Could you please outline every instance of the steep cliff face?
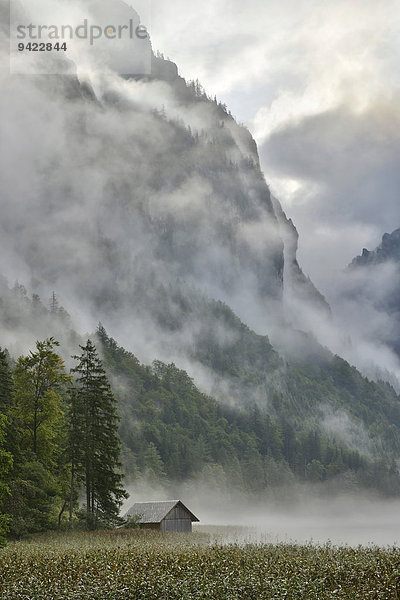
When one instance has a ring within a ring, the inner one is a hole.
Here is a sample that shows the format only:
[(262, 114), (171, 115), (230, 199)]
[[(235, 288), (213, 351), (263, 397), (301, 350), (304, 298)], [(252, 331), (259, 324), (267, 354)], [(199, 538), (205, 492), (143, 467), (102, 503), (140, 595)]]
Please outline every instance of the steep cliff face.
[[(9, 155), (2, 158), (5, 177), (2, 205), (4, 219), (0, 225), (0, 270), (12, 280), (18, 278), (45, 297), (53, 288), (85, 319), (94, 313), (117, 331), (129, 315), (130, 335), (141, 337), (144, 329), (154, 344), (170, 343), (170, 331), (181, 331), (177, 345), (189, 346), (202, 325), (203, 315), (186, 322), (185, 306), (201, 296), (228, 303), (240, 317), (265, 335), (289, 316), (284, 313), (292, 304), (298, 317), (300, 304), (327, 311), (326, 302), (302, 272), (296, 259), (297, 232), (271, 194), (261, 171), (256, 144), (248, 130), (237, 124), (224, 106), (208, 97), (198, 83), (187, 83), (179, 74), (176, 64), (151, 54), (151, 75), (130, 76), (126, 55), (117, 55), (102, 68), (92, 63), (90, 82), (71, 76), (41, 76), (3, 79), (3, 114), (10, 125), (5, 135), (11, 140)], [(88, 6), (102, 22), (116, 12), (138, 24), (139, 16), (123, 2), (88, 2)], [(301, 327), (301, 317), (295, 325)]]
[(3, 187), (1, 235), (2, 271), (12, 280), (18, 278), (43, 296), (53, 288), (85, 314), (96, 312), (106, 323), (110, 317), (116, 326), (129, 314), (135, 319), (152, 321), (157, 313), (164, 322), (177, 320), (182, 308), (175, 295), (186, 297), (189, 287), (219, 300), (240, 300), (246, 291), (250, 302), (281, 301), (283, 280), (283, 246), (269, 192), (259, 168), (246, 147), (249, 137), (222, 108), (185, 85), (184, 94), (168, 82), (159, 80), (137, 81), (110, 77), (93, 88), (72, 78), (28, 78), (4, 81), (3, 114), (9, 124), (10, 153), (2, 156)]
[[(248, 130), (244, 127), (238, 125), (229, 113), (222, 106), (218, 105), (219, 116), (224, 127), (228, 129), (236, 148), (236, 157), (246, 158), (253, 167), (253, 174), (258, 181), (258, 187), (271, 216), (271, 222), (277, 223), (277, 234), (282, 242), (283, 253), (275, 259), (278, 276), (282, 286), (281, 293), (283, 311), (282, 316), (298, 326), (307, 326), (301, 315), (304, 310), (316, 311), (325, 317), (330, 317), (330, 308), (326, 300), (313, 284), (309, 277), (305, 276), (297, 260), (298, 240), (298, 233), (291, 219), (287, 218), (278, 199), (272, 196), (261, 171), (257, 146), (255, 141)], [(199, 96), (193, 95), (196, 86), (187, 86), (186, 82), (179, 76), (177, 66), (173, 63), (153, 56), (153, 77), (166, 81), (172, 86), (182, 102), (192, 104), (194, 100), (202, 102), (210, 100), (201, 91)], [(261, 240), (264, 232), (260, 231), (259, 236)], [(266, 228), (263, 235), (267, 234)]]
[[(279, 225), (279, 229), (284, 245), (284, 300), (292, 307), (291, 316), (294, 317), (294, 312), (298, 312), (305, 308), (311, 311), (315, 311), (329, 319), (331, 311), (328, 303), (325, 298), (314, 285), (309, 277), (304, 274), (298, 262), (297, 257), (299, 234), (292, 220), (288, 219), (282, 208), (280, 203), (276, 198), (272, 197), (274, 209)], [(296, 324), (301, 327), (301, 315)]]

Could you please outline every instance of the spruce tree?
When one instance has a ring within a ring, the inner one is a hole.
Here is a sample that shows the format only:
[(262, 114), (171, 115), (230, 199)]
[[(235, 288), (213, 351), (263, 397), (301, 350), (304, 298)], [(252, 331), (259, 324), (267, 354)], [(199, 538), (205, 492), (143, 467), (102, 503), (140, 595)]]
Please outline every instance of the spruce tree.
[(8, 354), (6, 351), (0, 348), (0, 413), (6, 414), (11, 406), (13, 384), (11, 370), (9, 365)]
[[(88, 528), (96, 528), (100, 522), (113, 523), (117, 522), (119, 510), (123, 500), (127, 495), (122, 486), (122, 476), (120, 472), (120, 442), (118, 434), (118, 419), (115, 400), (109, 383), (93, 342), (88, 340), (86, 346), (80, 346), (83, 354), (73, 357), (79, 364), (70, 371), (76, 375), (76, 394), (71, 397), (71, 414), (74, 419), (71, 423), (71, 452), (74, 464), (74, 477), (82, 478), (86, 494), (86, 511)], [(76, 442), (81, 437), (80, 448)]]

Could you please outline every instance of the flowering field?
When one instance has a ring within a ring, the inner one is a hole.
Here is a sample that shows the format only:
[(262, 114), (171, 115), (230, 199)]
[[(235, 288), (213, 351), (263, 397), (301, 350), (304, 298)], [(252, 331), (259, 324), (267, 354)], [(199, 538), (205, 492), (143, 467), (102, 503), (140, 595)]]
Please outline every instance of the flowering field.
[(120, 530), (109, 532), (63, 534), (37, 537), (24, 541), (12, 543), (0, 552), (0, 596), (1, 600), (34, 599), (58, 600), (71, 599), (77, 600), (136, 599), (157, 600), (214, 599), (219, 600), (262, 599), (319, 600), (330, 599), (385, 600), (400, 600), (400, 550), (396, 548), (336, 548), (329, 545), (322, 546), (279, 544), (217, 544), (205, 534), (161, 534), (137, 531)]

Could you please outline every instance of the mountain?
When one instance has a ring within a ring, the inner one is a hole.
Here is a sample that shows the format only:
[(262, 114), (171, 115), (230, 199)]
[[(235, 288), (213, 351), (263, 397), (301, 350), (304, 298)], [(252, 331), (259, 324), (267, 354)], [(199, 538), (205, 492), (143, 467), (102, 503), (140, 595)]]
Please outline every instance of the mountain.
[(383, 235), (381, 244), (373, 251), (370, 251), (364, 248), (361, 256), (354, 258), (351, 264), (351, 267), (360, 267), (380, 264), (392, 261), (395, 262), (400, 262), (400, 228), (394, 231), (391, 234), (387, 233)]
[(376, 311), (379, 321), (384, 323), (377, 335), (380, 340), (394, 349), (398, 356), (400, 355), (400, 229), (396, 229), (391, 234), (385, 233), (382, 238), (382, 242), (373, 252), (364, 248), (361, 255), (353, 259), (348, 269), (349, 276), (354, 280), (348, 293), (361, 304), (369, 304)]
[[(119, 400), (123, 421), (121, 433), (131, 469), (144, 477), (149, 464), (158, 476), (182, 479), (215, 468), (229, 479), (235, 474), (251, 488), (245, 465), (258, 465), (250, 479), (268, 484), (272, 471), (303, 480), (329, 480), (345, 474), (356, 485), (375, 485), (386, 492), (397, 490), (396, 460), (400, 457), (400, 402), (395, 390), (385, 383), (367, 381), (356, 369), (321, 345), (309, 330), (308, 321), (330, 320), (330, 307), (297, 262), (297, 231), (269, 190), (260, 167), (256, 144), (248, 130), (237, 123), (224, 105), (208, 96), (198, 82), (185, 82), (172, 62), (152, 54), (152, 76), (139, 77), (93, 66), (89, 77), (69, 75), (11, 77), (2, 73), (2, 135), (9, 151), (1, 154), (0, 272), (9, 280), (24, 282), (11, 288), (2, 280), (0, 292), (1, 346), (6, 346), (14, 357), (31, 347), (35, 339), (53, 335), (60, 339), (65, 357), (75, 354), (81, 331), (93, 331), (100, 320), (113, 335), (100, 338), (107, 367)], [(53, 303), (50, 313), (41, 303), (55, 290), (70, 314)]]
[[(144, 329), (149, 344), (166, 345), (165, 353), (171, 353), (171, 344), (185, 353), (202, 322), (184, 323), (182, 299), (197, 291), (230, 304), (238, 314), (265, 333), (283, 321), (282, 303), (286, 282), (292, 274), (290, 291), (293, 301), (305, 291), (320, 304), (321, 298), (302, 274), (295, 257), (295, 243), (287, 244), (285, 269), (284, 245), (280, 232), (283, 217), (276, 211), (259, 165), (255, 144), (247, 130), (237, 124), (221, 105), (208, 99), (197, 84), (169, 83), (165, 81), (108, 80), (95, 91), (94, 86), (66, 77), (40, 78), (8, 82), (2, 99), (7, 107), (10, 136), (25, 143), (21, 148), (12, 143), (9, 154), (2, 156), (2, 171), (5, 175), (2, 203), (4, 218), (1, 224), (2, 273), (25, 282), (32, 291), (43, 295), (54, 289), (84, 318), (94, 312), (116, 332), (129, 315), (129, 333), (124, 325), (122, 335), (140, 338)], [(43, 135), (50, 122), (53, 131), (50, 138)], [(174, 335), (177, 319), (184, 334)], [(25, 103), (30, 103), (39, 110), (26, 111)], [(165, 61), (164, 72), (175, 72)], [(169, 333), (160, 337), (158, 327)]]

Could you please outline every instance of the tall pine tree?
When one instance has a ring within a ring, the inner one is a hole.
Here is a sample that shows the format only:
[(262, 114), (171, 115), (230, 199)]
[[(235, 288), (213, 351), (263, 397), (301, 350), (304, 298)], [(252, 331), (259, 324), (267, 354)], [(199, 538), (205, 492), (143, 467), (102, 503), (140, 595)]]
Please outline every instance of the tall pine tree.
[[(70, 371), (76, 375), (76, 393), (71, 398), (71, 412), (73, 416), (70, 435), (74, 478), (82, 478), (86, 493), (87, 528), (96, 528), (100, 522), (113, 523), (117, 521), (120, 506), (127, 495), (122, 486), (122, 476), (120, 472), (120, 442), (118, 434), (118, 419), (115, 400), (109, 383), (93, 342), (89, 339), (85, 346), (80, 346), (83, 354), (74, 357), (78, 362), (77, 366)], [(76, 443), (78, 437), (82, 438), (80, 446)], [(71, 489), (71, 499), (73, 496), (73, 489)]]
[(0, 410), (3, 414), (7, 413), (11, 405), (13, 384), (12, 379), (11, 370), (9, 365), (8, 354), (6, 351), (0, 348)]

